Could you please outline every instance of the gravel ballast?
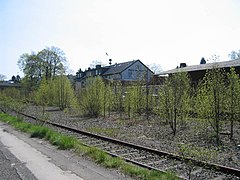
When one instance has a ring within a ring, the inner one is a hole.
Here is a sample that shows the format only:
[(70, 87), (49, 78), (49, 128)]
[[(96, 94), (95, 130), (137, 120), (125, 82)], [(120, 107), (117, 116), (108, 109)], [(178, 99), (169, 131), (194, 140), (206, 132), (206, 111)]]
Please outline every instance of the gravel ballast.
[[(119, 118), (118, 114), (113, 114), (109, 117), (103, 118), (89, 118), (77, 116), (74, 114), (66, 113), (54, 107), (48, 107), (46, 112), (45, 117), (48, 120), (80, 129), (108, 136), (137, 144), (142, 145), (176, 154), (181, 154), (179, 147), (179, 145), (186, 145), (208, 149), (215, 153), (210, 153), (204, 157), (205, 155), (199, 156), (205, 160), (206, 156), (211, 162), (240, 169), (240, 122), (235, 122), (234, 129), (234, 138), (231, 142), (228, 135), (220, 135), (221, 145), (217, 146), (213, 137), (211, 137), (213, 132), (212, 128), (205, 124), (199, 122), (197, 119), (185, 122), (182, 126), (178, 126), (177, 134), (173, 136), (170, 126), (166, 123), (157, 117), (150, 117), (148, 121), (144, 116), (135, 119)], [(42, 112), (41, 108), (36, 106), (29, 106), (25, 109), (25, 113), (40, 117)], [(225, 124), (222, 124), (222, 133), (228, 130), (229, 123)]]

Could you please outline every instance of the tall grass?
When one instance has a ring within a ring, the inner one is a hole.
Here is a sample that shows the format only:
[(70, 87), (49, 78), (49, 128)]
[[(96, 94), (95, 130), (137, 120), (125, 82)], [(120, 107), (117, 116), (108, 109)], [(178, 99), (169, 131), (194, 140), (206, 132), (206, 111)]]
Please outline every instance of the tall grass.
[(63, 135), (47, 127), (35, 125), (28, 123), (24, 122), (20, 119), (6, 114), (0, 113), (0, 121), (6, 122), (14, 127), (19, 130), (25, 132), (30, 133), (30, 137), (42, 138), (49, 141), (51, 144), (55, 145), (60, 149), (64, 150), (65, 149), (73, 149), (78, 152), (86, 156), (90, 157), (98, 163), (108, 168), (115, 168), (120, 170), (124, 173), (134, 178), (141, 179), (159, 180), (160, 179), (171, 179), (169, 180), (177, 179), (177, 177), (170, 173), (163, 173), (155, 171), (145, 169), (126, 162), (119, 158), (115, 158), (111, 156), (99, 149), (95, 147), (89, 147), (83, 144), (75, 138), (70, 136)]

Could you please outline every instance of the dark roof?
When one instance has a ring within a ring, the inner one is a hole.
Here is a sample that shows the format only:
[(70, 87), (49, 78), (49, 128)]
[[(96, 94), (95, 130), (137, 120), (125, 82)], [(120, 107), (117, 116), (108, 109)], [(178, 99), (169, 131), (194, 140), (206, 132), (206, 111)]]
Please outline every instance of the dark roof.
[(0, 87), (21, 87), (21, 84), (19, 83), (8, 82), (4, 81), (5, 82), (0, 82)]
[(134, 61), (130, 61), (122, 63), (116, 64), (109, 66), (108, 66), (109, 68), (106, 72), (102, 74), (103, 76), (108, 75), (121, 73), (123, 71), (136, 62), (140, 60), (132, 60)]
[(240, 59), (236, 59), (238, 60), (233, 60), (220, 62), (210, 63), (195, 65), (185, 67), (181, 68), (178, 68), (166, 71), (160, 73), (159, 75), (171, 74), (176, 73), (180, 71), (188, 72), (197, 71), (198, 71), (210, 69), (216, 68), (214, 67), (220, 68), (235, 67), (240, 66)]

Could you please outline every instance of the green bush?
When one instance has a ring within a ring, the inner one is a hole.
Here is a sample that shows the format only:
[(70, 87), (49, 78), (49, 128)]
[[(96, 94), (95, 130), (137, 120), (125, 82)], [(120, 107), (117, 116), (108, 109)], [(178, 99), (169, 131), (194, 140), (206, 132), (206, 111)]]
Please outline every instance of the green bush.
[(40, 126), (35, 126), (31, 129), (33, 129), (31, 133), (31, 137), (35, 137), (42, 138), (46, 137), (47, 133), (49, 130), (49, 128)]

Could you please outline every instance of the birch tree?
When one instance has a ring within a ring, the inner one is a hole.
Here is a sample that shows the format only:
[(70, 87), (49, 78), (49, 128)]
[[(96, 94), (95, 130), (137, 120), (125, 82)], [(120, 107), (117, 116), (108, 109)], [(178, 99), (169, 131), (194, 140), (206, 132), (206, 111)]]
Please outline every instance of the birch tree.
[(205, 76), (203, 80), (198, 86), (198, 90), (196, 100), (196, 108), (195, 108), (199, 117), (207, 120), (210, 124), (214, 131), (216, 139), (217, 144), (219, 145), (220, 143), (220, 136), (219, 138), (220, 130), (220, 123), (224, 118), (226, 97), (226, 91), (224, 79), (225, 77), (224, 73), (225, 74), (223, 70), (217, 67), (215, 67), (212, 69), (207, 71)]
[(160, 100), (160, 113), (161, 117), (165, 118), (167, 123), (169, 123), (175, 137), (176, 134), (177, 128), (177, 123), (180, 119), (182, 121), (186, 119), (188, 115), (190, 108), (189, 104), (190, 100), (190, 81), (187, 73), (185, 72), (177, 72), (177, 73), (170, 75), (166, 81), (165, 82), (159, 94)]
[(234, 129), (234, 122), (238, 120), (240, 117), (240, 109), (239, 105), (240, 101), (240, 82), (238, 74), (237, 75), (234, 68), (231, 68), (229, 73), (227, 73), (227, 85), (226, 108), (228, 113), (228, 117), (230, 122), (230, 137), (231, 141), (233, 139)]

